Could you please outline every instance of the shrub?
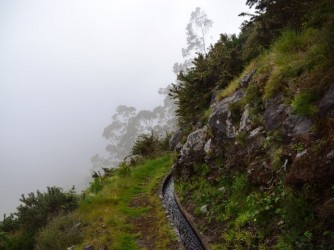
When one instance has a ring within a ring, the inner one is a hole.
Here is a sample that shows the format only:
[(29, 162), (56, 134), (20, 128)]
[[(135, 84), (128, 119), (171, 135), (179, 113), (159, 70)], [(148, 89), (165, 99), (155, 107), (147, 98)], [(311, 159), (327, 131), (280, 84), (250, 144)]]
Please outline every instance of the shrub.
[(135, 142), (132, 148), (131, 154), (134, 155), (150, 156), (155, 155), (156, 152), (158, 151), (159, 143), (158, 139), (153, 135), (153, 131), (150, 135), (148, 134), (143, 134), (138, 137)]
[(66, 249), (71, 246), (78, 244), (83, 240), (83, 235), (81, 231), (81, 225), (80, 220), (78, 216), (74, 214), (69, 214), (67, 215), (59, 216), (55, 218), (45, 227), (37, 234), (36, 239), (36, 245), (35, 250), (42, 250), (46, 249), (51, 250)]
[(139, 155), (144, 157), (149, 156), (156, 156), (161, 155), (161, 153), (168, 150), (169, 148), (169, 144), (170, 134), (167, 133), (164, 137), (160, 138), (154, 135), (152, 130), (151, 134), (143, 134), (139, 136), (138, 137), (135, 142), (133, 146), (131, 151), (131, 155)]

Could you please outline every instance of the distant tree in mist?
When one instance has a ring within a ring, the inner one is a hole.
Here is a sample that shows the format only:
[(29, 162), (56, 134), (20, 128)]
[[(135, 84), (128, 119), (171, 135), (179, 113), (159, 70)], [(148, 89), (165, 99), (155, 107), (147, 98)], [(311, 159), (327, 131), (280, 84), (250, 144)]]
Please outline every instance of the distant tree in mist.
[(188, 24), (186, 28), (187, 34), (187, 48), (182, 49), (183, 58), (188, 56), (192, 53), (195, 52), (202, 53), (206, 54), (206, 36), (213, 23), (212, 20), (208, 19), (206, 13), (199, 7), (197, 7), (191, 14), (190, 22)]
[(141, 110), (137, 111), (136, 108), (124, 105), (121, 105), (116, 108), (116, 112), (112, 117), (112, 122), (104, 130), (103, 137), (107, 139), (109, 143), (105, 148), (108, 153), (108, 157), (103, 157), (98, 154), (94, 155), (91, 159), (92, 165), (91, 173), (100, 171), (103, 168), (117, 167), (119, 163), (123, 161), (124, 158), (130, 154), (133, 146), (138, 136), (153, 132), (155, 137), (160, 137), (176, 129), (176, 121), (174, 113), (175, 109), (175, 105), (168, 95), (171, 86), (159, 89), (159, 94), (160, 94), (165, 96), (163, 105), (155, 107), (151, 110)]
[(207, 42), (207, 35), (211, 27), (212, 27), (213, 21), (208, 18), (206, 13), (199, 7), (195, 7), (197, 8), (192, 12), (188, 25), (186, 27), (186, 33), (187, 47), (182, 49), (182, 55), (186, 60), (182, 63), (175, 63), (173, 67), (173, 73), (178, 74), (181, 72), (186, 72), (192, 65), (193, 58), (199, 53), (202, 54), (206, 54)]

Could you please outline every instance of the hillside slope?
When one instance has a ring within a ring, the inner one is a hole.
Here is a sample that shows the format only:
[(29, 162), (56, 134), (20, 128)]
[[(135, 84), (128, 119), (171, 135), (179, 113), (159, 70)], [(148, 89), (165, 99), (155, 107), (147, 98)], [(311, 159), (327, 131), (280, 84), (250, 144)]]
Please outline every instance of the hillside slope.
[[(228, 83), (209, 81), (222, 79), (211, 74), (207, 75), (208, 69), (202, 65), (218, 65), (220, 49), (215, 45), (206, 56), (197, 58), (195, 67), (182, 75), (181, 87), (174, 88), (174, 97), (180, 100), (178, 113), (183, 131), (183, 137), (179, 143), (174, 142), (179, 153), (175, 166), (176, 187), (183, 203), (196, 219), (199, 228), (210, 242), (212, 249), (334, 249), (334, 75), (334, 25), (332, 1), (319, 1), (316, 5), (309, 2), (307, 16), (299, 17), (304, 20), (299, 28), (289, 25), (283, 26), (267, 48), (259, 52), (257, 56), (249, 61), (241, 74), (234, 73), (234, 79)], [(194, 105), (194, 99), (188, 101), (190, 90), (204, 83), (207, 83), (195, 98), (203, 98), (197, 110), (189, 108)], [(233, 72), (224, 65), (212, 72)], [(236, 44), (236, 39), (219, 41), (226, 45)], [(185, 123), (192, 117), (192, 122)], [(245, 49), (244, 43), (240, 48)]]

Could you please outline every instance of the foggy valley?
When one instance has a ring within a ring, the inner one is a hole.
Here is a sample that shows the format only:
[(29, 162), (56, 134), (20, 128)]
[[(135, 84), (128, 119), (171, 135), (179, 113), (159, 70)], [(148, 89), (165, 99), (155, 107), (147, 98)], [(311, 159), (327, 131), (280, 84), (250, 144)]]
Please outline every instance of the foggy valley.
[[(136, 111), (147, 110), (151, 111), (158, 106), (163, 106), (165, 96), (158, 93), (160, 88), (165, 88), (177, 79), (173, 71), (174, 63), (183, 61), (181, 50), (186, 46), (186, 28), (190, 14), (199, 5), (213, 21), (208, 44), (216, 41), (221, 31), (231, 34), (237, 33), (242, 20), (237, 14), (247, 9), (243, 1), (155, 1), (151, 0), (139, 1), (69, 1), (20, 1), (6, 0), (0, 2), (0, 77), (0, 111), (1, 117), (0, 136), (0, 214), (14, 212), (21, 195), (38, 190), (45, 191), (47, 186), (59, 186), (67, 190), (74, 185), (79, 191), (84, 187), (91, 170), (100, 159), (109, 157), (108, 146), (112, 140), (106, 134), (106, 128), (111, 124), (119, 106), (135, 107)], [(91, 163), (91, 158), (96, 155), (101, 158), (96, 158)]]

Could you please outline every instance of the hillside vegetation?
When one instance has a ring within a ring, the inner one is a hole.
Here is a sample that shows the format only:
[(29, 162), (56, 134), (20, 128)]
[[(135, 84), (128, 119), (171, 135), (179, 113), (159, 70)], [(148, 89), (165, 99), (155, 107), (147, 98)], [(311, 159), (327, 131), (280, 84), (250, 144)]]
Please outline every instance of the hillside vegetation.
[[(55, 207), (52, 202), (48, 211), (54, 210), (52, 214), (43, 212), (42, 201), (37, 201), (35, 207), (28, 205), (25, 209), (31, 218), (23, 217), (23, 213), (18, 213), (16, 217), (8, 217), (1, 225), (2, 235), (0, 249), (34, 249), (53, 250), (66, 249), (73, 246), (73, 249), (82, 249), (89, 246), (99, 249), (119, 249), (123, 250), (144, 249), (177, 249), (178, 241), (171, 228), (167, 219), (159, 197), (162, 179), (168, 172), (172, 162), (167, 154), (150, 160), (141, 160), (131, 165), (122, 165), (116, 170), (106, 170), (104, 175), (96, 176), (86, 191), (80, 197), (70, 193), (65, 195), (69, 197), (75, 197), (75, 207), (71, 208), (61, 207)], [(53, 200), (52, 189), (42, 196)], [(35, 220), (40, 216), (42, 216), (40, 225)], [(22, 223), (25, 218), (28, 224), (24, 225)], [(63, 206), (68, 203), (63, 202)]]
[(249, 22), (244, 23), (239, 36), (223, 35), (207, 54), (198, 55), (192, 68), (179, 74), (180, 84), (173, 86), (170, 95), (178, 101), (177, 113), (183, 133), (179, 155), (175, 165), (176, 187), (183, 203), (195, 217), (199, 228), (210, 243), (211, 249), (334, 249), (334, 124), (334, 6), (331, 0), (311, 1), (254, 1), (246, 1), (257, 10)]
[(157, 139), (153, 133), (139, 136), (133, 145), (130, 157), (116, 169), (103, 168), (104, 173), (95, 172), (89, 188), (81, 195), (76, 195), (73, 189), (67, 192), (55, 187), (48, 189), (46, 193), (37, 192), (21, 198), (22, 204), (16, 213), (5, 218), (0, 224), (0, 249), (62, 249), (72, 246), (76, 250), (90, 245), (98, 249), (178, 249), (176, 238), (167, 221), (158, 196), (160, 183), (172, 165), (176, 191), (184, 207), (193, 217), (197, 226), (212, 249), (334, 249), (334, 4), (332, 0), (307, 1), (291, 0), (270, 1), (264, 0), (247, 0), (245, 4), (256, 9), (249, 21), (244, 22), (239, 35), (222, 34), (218, 42), (210, 47), (207, 53), (198, 53), (191, 66), (178, 74), (178, 82), (171, 86), (169, 96), (174, 99), (177, 106), (176, 113), (180, 129), (169, 142), (174, 152), (167, 151), (169, 136)]

